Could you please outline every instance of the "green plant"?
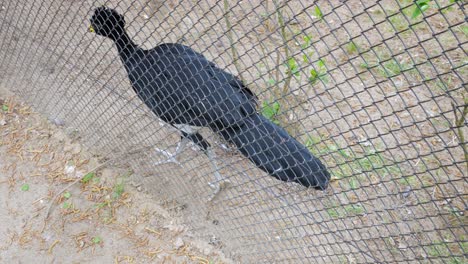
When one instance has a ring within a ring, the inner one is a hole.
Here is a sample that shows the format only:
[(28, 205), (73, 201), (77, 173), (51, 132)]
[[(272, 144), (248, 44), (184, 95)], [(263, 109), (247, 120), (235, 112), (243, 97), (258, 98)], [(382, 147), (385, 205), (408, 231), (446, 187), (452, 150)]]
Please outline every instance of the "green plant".
[(460, 31), (464, 33), (463, 34), (466, 36), (464, 37), (468, 37), (468, 26), (466, 25), (460, 25)]
[(323, 13), (318, 5), (317, 4), (314, 8), (314, 13), (316, 18), (317, 17), (318, 19), (322, 19), (323, 17)]
[(28, 191), (29, 189), (29, 184), (26, 183), (22, 185), (21, 188), (22, 191)]
[(82, 183), (87, 183), (95, 177), (95, 173), (93, 172), (89, 172), (91, 173), (87, 173), (81, 180)]
[(359, 49), (357, 45), (354, 41), (350, 41), (346, 46), (346, 50), (349, 54), (353, 54), (358, 52)]
[(91, 243), (98, 244), (102, 243), (102, 238), (100, 236), (97, 236), (93, 237), (91, 241), (93, 242)]
[(397, 75), (401, 74), (402, 71), (405, 71), (413, 68), (413, 67), (407, 64), (398, 62), (396, 59), (393, 58), (383, 63), (378, 67), (377, 68), (377, 72), (384, 77), (393, 77)]
[(122, 181), (118, 182), (118, 183), (114, 185), (113, 191), (113, 195), (112, 195), (114, 199), (120, 198), (124, 192), (124, 183)]
[(339, 206), (333, 205), (331, 206), (326, 210), (328, 215), (332, 218), (336, 219), (338, 218), (342, 218), (346, 217), (351, 216), (361, 215), (365, 213), (365, 210), (363, 206), (359, 204), (350, 204), (343, 206)]
[(348, 215), (361, 215), (365, 213), (365, 210), (363, 206), (359, 204), (349, 204), (351, 205), (347, 205), (344, 207)]
[(415, 2), (415, 6), (412, 13), (411, 18), (414, 19), (420, 16), (425, 11), (429, 8), (429, 2), (432, 0), (418, 0)]
[(340, 214), (338, 210), (336, 209), (338, 208), (328, 208), (327, 210), (327, 214), (332, 218), (339, 218), (340, 216)]
[(291, 75), (300, 76), (300, 72), (299, 69), (298, 64), (295, 59), (296, 58), (292, 57), (288, 59), (286, 65), (287, 68), (286, 73), (287, 75)]
[(67, 199), (69, 199), (71, 197), (71, 193), (68, 191), (64, 193), (63, 192), (63, 197)]
[(310, 68), (309, 74), (310, 74), (308, 79), (310, 84), (312, 85), (316, 84), (319, 79), (325, 83), (329, 82), (328, 81), (327, 70), (325, 65), (325, 61), (323, 59), (319, 59), (316, 64), (316, 67), (311, 69)]
[(412, 175), (413, 176), (409, 176), (403, 177), (399, 180), (400, 184), (407, 186), (412, 186), (412, 187), (416, 186), (419, 182), (418, 178), (416, 176)]
[(279, 123), (278, 117), (280, 113), (281, 106), (279, 102), (271, 102), (266, 101), (262, 102), (262, 107), (261, 112), (263, 116), (264, 116), (271, 121), (276, 124), (279, 125), (280, 121)]

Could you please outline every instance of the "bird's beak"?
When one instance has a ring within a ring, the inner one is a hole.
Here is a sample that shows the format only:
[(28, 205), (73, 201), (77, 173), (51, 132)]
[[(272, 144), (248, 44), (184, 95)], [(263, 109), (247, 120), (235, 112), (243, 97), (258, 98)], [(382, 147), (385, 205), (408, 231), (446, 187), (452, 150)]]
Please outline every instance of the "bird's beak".
[(93, 27), (92, 26), (91, 24), (88, 29), (88, 32), (94, 33), (95, 31)]

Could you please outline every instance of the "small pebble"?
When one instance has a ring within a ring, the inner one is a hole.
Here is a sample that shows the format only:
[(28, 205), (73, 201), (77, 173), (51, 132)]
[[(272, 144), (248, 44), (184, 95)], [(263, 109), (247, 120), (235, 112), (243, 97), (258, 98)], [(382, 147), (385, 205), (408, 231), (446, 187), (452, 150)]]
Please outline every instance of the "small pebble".
[(402, 194), (403, 198), (405, 198), (409, 197), (410, 193), (411, 195), (412, 189), (410, 186), (407, 186)]
[(174, 243), (174, 247), (177, 249), (182, 248), (180, 247), (184, 246), (184, 243), (182, 239), (183, 238), (178, 237), (175, 241)]
[(65, 125), (65, 121), (61, 119), (57, 118), (50, 118), (49, 120), (54, 124), (58, 126), (63, 126)]

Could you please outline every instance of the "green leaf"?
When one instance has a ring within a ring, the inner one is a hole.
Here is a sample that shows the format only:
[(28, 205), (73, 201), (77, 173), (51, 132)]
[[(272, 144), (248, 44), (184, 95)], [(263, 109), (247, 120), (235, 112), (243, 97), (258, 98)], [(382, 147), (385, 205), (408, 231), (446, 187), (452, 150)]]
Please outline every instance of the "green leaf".
[(95, 244), (100, 244), (102, 242), (102, 238), (98, 236), (96, 236), (92, 238), (92, 242)]
[(286, 72), (287, 74), (291, 74), (297, 76), (301, 75), (295, 58), (291, 57), (292, 58), (289, 58), (286, 65), (288, 69)]
[(28, 191), (29, 189), (29, 184), (26, 184), (26, 183), (22, 185), (21, 188), (22, 191)]
[(310, 47), (312, 42), (312, 37), (307, 35), (303, 36), (304, 43), (301, 46), (302, 49), (306, 49)]
[(119, 183), (114, 186), (113, 197), (113, 198), (117, 198), (121, 197), (124, 192), (124, 184), (121, 182)]
[(279, 114), (281, 106), (280, 106), (279, 102), (277, 102), (269, 103), (268, 101), (264, 101), (263, 103), (262, 101), (262, 108), (261, 112), (263, 116), (264, 116), (268, 119), (276, 124), (279, 124), (279, 122), (276, 118), (277, 115)]
[(315, 12), (315, 16), (320, 19), (324, 18), (323, 17), (323, 14), (320, 8), (318, 7), (320, 6), (315, 6), (314, 10)]
[(82, 178), (81, 182), (83, 183), (87, 183), (92, 179), (94, 178), (95, 174), (94, 172), (91, 172), (87, 174)]
[(272, 79), (270, 79), (269, 78), (268, 83), (272, 86), (276, 84), (276, 80)]
[(62, 204), (62, 208), (67, 209), (71, 207), (73, 205), (69, 202), (65, 202)]
[(319, 62), (318, 60), (317, 64), (320, 70), (321, 69), (325, 69), (325, 63), (323, 59), (319, 59)]
[(71, 197), (71, 193), (67, 191), (67, 193), (66, 191), (63, 195), (64, 198), (69, 199)]
[(310, 71), (309, 82), (310, 80), (311, 84), (315, 84), (316, 83), (318, 79), (318, 75), (319, 75), (317, 71), (315, 69), (311, 69)]
[(464, 25), (459, 26), (461, 27), (461, 31), (465, 34), (465, 37), (468, 36), (468, 26)]
[(10, 109), (9, 108), (7, 105), (2, 105), (2, 110), (6, 112)]
[(429, 8), (429, 4), (430, 0), (419, 0), (417, 1), (416, 1), (414, 10), (413, 11), (411, 18), (414, 19), (421, 15), (423, 12)]

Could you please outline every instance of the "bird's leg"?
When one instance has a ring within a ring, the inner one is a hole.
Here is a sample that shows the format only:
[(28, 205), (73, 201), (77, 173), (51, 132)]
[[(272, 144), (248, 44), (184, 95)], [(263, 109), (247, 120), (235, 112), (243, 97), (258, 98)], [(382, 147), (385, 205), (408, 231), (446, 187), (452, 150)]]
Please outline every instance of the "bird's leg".
[(223, 178), (219, 172), (219, 169), (215, 160), (216, 156), (214, 152), (211, 148), (207, 148), (205, 152), (208, 157), (210, 161), (211, 166), (214, 171), (215, 180), (213, 182), (209, 182), (208, 184), (213, 190), (213, 194), (209, 197), (208, 201), (212, 201), (221, 190), (225, 188), (230, 181), (226, 179)]
[(155, 147), (155, 151), (160, 154), (166, 157), (167, 159), (168, 160), (156, 162), (155, 165), (159, 165), (169, 163), (175, 163), (180, 166), (182, 166), (182, 165), (176, 158), (185, 148), (189, 140), (185, 137), (182, 137), (181, 141), (178, 143), (176, 149), (174, 153), (171, 153), (165, 150), (160, 149)]

